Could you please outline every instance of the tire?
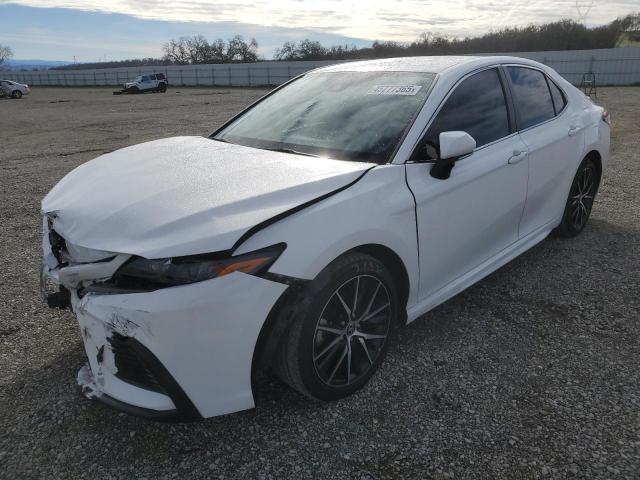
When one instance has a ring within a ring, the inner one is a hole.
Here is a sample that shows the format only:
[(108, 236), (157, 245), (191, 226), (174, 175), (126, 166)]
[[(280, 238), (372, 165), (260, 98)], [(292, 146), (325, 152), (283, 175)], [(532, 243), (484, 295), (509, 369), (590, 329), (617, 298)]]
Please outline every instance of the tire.
[(132, 94), (136, 94), (140, 93), (140, 92), (139, 88), (134, 86), (135, 87), (131, 87), (128, 89), (128, 93)]
[(366, 384), (381, 364), (397, 326), (399, 315), (398, 297), (391, 274), (382, 262), (366, 254), (353, 252), (344, 255), (335, 260), (318, 275), (295, 302), (295, 313), (291, 326), (281, 342), (276, 358), (275, 370), (285, 383), (306, 396), (320, 400), (330, 401), (339, 399), (354, 393)]
[(23, 95), (21, 91), (19, 90), (14, 90), (11, 95), (12, 98), (16, 99), (20, 99), (22, 96)]
[(599, 171), (595, 163), (590, 157), (586, 157), (582, 162), (573, 180), (567, 200), (561, 223), (556, 229), (556, 233), (562, 237), (574, 237), (580, 234), (584, 229), (588, 221), (599, 185), (600, 181), (600, 176)]
[(165, 83), (161, 83), (158, 88), (159, 92), (164, 93), (167, 91), (167, 85)]

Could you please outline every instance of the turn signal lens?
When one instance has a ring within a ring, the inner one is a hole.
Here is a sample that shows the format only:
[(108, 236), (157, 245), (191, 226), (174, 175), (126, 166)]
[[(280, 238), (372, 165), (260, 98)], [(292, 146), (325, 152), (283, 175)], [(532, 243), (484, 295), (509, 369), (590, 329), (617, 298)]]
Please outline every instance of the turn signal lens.
[(258, 270), (273, 259), (270, 257), (260, 257), (254, 259), (244, 260), (240, 260), (230, 264), (221, 269), (217, 275), (219, 277), (238, 271), (245, 273), (252, 273)]

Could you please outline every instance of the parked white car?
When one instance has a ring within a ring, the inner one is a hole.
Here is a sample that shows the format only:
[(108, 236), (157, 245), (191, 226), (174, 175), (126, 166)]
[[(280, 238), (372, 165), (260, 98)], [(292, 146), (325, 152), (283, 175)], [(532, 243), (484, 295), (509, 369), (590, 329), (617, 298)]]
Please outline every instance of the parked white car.
[(29, 86), (25, 84), (21, 84), (13, 81), (7, 80), (0, 80), (0, 93), (4, 96), (16, 99), (20, 99), (24, 95), (28, 95), (30, 92)]
[(550, 68), (532, 61), (511, 57), (423, 57), (345, 63), (308, 72), (267, 95), (207, 137), (177, 137), (135, 145), (102, 156), (71, 171), (43, 199), (44, 292), (52, 281), (61, 291), (47, 294), (50, 301), (68, 296), (79, 323), (88, 361), (77, 377), (85, 395), (126, 411), (154, 418), (200, 419), (253, 407), (252, 371), (271, 364), (287, 384), (311, 398), (334, 401), (363, 387), (381, 364), (397, 327), (414, 320), (543, 240), (553, 230), (568, 238), (579, 234), (587, 223), (609, 153), (609, 115)]
[(124, 87), (124, 91), (131, 93), (158, 92), (166, 92), (167, 88), (167, 81), (166, 76), (162, 73), (155, 73), (157, 74), (141, 75), (135, 78), (133, 81), (125, 83)]

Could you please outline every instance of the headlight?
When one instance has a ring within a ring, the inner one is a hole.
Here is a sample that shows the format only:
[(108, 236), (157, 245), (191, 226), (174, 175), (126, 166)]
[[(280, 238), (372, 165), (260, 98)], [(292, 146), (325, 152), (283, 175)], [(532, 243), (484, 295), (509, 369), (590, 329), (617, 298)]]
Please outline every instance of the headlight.
[(234, 272), (241, 272), (249, 274), (257, 274), (265, 272), (278, 258), (287, 245), (282, 243), (263, 249), (249, 253), (230, 257), (223, 257), (219, 254), (208, 254), (169, 258), (155, 259), (148, 259), (136, 257), (124, 264), (114, 275), (112, 281), (121, 288), (155, 289), (193, 283), (224, 276)]

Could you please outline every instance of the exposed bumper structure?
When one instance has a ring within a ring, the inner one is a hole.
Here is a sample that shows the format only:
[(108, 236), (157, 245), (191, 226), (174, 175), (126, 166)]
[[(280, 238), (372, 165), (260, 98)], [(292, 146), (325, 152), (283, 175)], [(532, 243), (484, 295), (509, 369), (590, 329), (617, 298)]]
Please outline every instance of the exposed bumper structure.
[(156, 419), (188, 421), (237, 411), (254, 407), (251, 385), (251, 370), (254, 351), (262, 327), (275, 303), (287, 288), (285, 284), (239, 272), (206, 281), (141, 293), (91, 292), (86, 287), (110, 277), (130, 256), (86, 249), (72, 245), (51, 232), (45, 218), (43, 244), (44, 260), (42, 281), (43, 293), (47, 299), (47, 283), (67, 295), (78, 320), (88, 360), (78, 373), (78, 382), (85, 396), (134, 414)]
[[(80, 300), (75, 293), (72, 297), (73, 309), (77, 315), (89, 363), (79, 372), (78, 381), (86, 396), (120, 408), (126, 405), (131, 413), (160, 418), (190, 420), (224, 414), (254, 407), (251, 385), (251, 367), (254, 350), (261, 328), (271, 309), (288, 286), (242, 273), (234, 273), (218, 279), (146, 293), (106, 295), (87, 294)], [(252, 302), (245, 302), (249, 291)]]

